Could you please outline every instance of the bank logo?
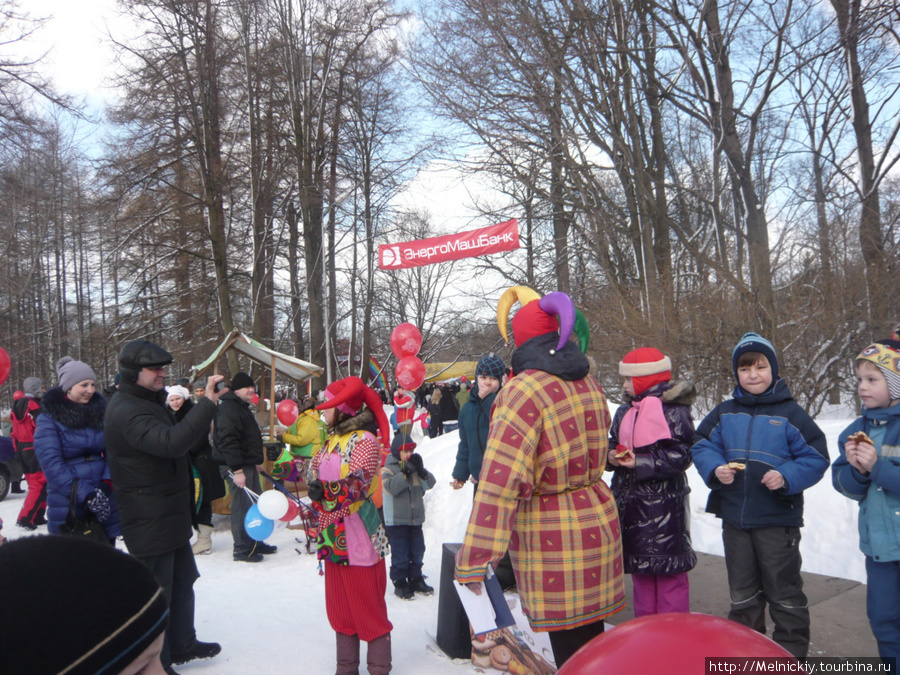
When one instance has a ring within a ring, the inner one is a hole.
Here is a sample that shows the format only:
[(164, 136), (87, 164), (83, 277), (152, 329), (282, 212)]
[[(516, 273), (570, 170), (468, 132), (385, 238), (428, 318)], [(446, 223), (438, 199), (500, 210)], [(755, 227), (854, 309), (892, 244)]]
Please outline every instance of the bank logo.
[(387, 246), (382, 249), (382, 255), (381, 266), (384, 268), (401, 266), (402, 262), (402, 256), (399, 246)]

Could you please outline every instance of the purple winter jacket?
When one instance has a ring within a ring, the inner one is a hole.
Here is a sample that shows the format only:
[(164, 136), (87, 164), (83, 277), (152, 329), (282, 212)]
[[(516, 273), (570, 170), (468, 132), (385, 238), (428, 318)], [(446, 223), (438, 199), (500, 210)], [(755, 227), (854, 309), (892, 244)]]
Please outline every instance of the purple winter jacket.
[(611, 487), (618, 508), (623, 542), (624, 572), (634, 574), (670, 575), (690, 571), (696, 564), (697, 558), (692, 548), (690, 536), (689, 486), (685, 471), (690, 467), (694, 430), (690, 407), (696, 395), (693, 384), (682, 381), (656, 384), (618, 409), (610, 430), (610, 449), (618, 445), (622, 421), (630, 407), (630, 402), (650, 396), (659, 396), (672, 437), (641, 447), (633, 448), (636, 464), (634, 469), (606, 466), (614, 471)]

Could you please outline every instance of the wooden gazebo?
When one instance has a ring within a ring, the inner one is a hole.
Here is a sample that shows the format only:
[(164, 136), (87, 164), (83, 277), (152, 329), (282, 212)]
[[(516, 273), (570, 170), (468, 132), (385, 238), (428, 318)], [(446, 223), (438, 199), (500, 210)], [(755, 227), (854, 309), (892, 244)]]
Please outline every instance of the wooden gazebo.
[(238, 329), (234, 329), (206, 360), (200, 364), (192, 367), (191, 376), (192, 381), (207, 374), (219, 374), (218, 361), (230, 350), (234, 350), (271, 371), (270, 380), (270, 414), (269, 427), (271, 436), (275, 427), (275, 384), (276, 374), (285, 377), (300, 385), (309, 379), (322, 374), (323, 368), (289, 355), (277, 352), (265, 346), (243, 333)]

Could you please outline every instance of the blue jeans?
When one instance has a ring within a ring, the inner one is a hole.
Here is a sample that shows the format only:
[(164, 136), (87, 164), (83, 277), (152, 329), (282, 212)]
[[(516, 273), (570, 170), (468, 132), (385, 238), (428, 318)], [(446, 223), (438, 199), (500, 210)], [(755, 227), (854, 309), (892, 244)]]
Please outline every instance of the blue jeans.
[(900, 605), (897, 600), (900, 595), (900, 561), (877, 562), (867, 555), (865, 560), (867, 575), (867, 614), (873, 634), (876, 639), (880, 656), (884, 659), (889, 657), (900, 658)]
[(404, 525), (386, 526), (386, 528), (391, 548), (391, 557), (390, 578), (393, 583), (409, 581), (409, 582), (422, 577), (422, 568), (425, 550), (425, 544), (422, 526)]

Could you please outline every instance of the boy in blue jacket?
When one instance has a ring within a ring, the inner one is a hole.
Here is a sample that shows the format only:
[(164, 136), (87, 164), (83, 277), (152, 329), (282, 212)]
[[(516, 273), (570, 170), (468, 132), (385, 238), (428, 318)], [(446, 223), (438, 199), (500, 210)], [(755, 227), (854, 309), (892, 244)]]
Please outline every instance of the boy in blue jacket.
[(722, 519), (725, 559), (731, 598), (730, 619), (765, 634), (765, 610), (767, 602), (774, 625), (773, 639), (797, 658), (806, 658), (810, 635), (809, 612), (801, 575), (800, 529), (803, 525), (803, 490), (819, 482), (829, 465), (825, 436), (809, 415), (795, 402), (787, 386), (778, 375), (778, 360), (772, 343), (755, 333), (746, 333), (741, 339), (731, 355), (737, 384), (732, 399), (719, 404), (700, 424), (692, 451), (695, 465), (711, 491), (705, 510)]
[[(838, 444), (840, 454), (832, 468), (833, 486), (841, 493), (859, 503), (858, 523), (860, 538), (860, 548), (865, 555), (867, 578), (867, 614), (882, 658), (900, 657), (900, 520), (900, 385), (900, 343), (896, 340), (881, 340), (867, 347), (855, 358), (859, 397), (863, 405), (862, 414), (840, 434)], [(862, 431), (867, 437), (853, 437)]]

